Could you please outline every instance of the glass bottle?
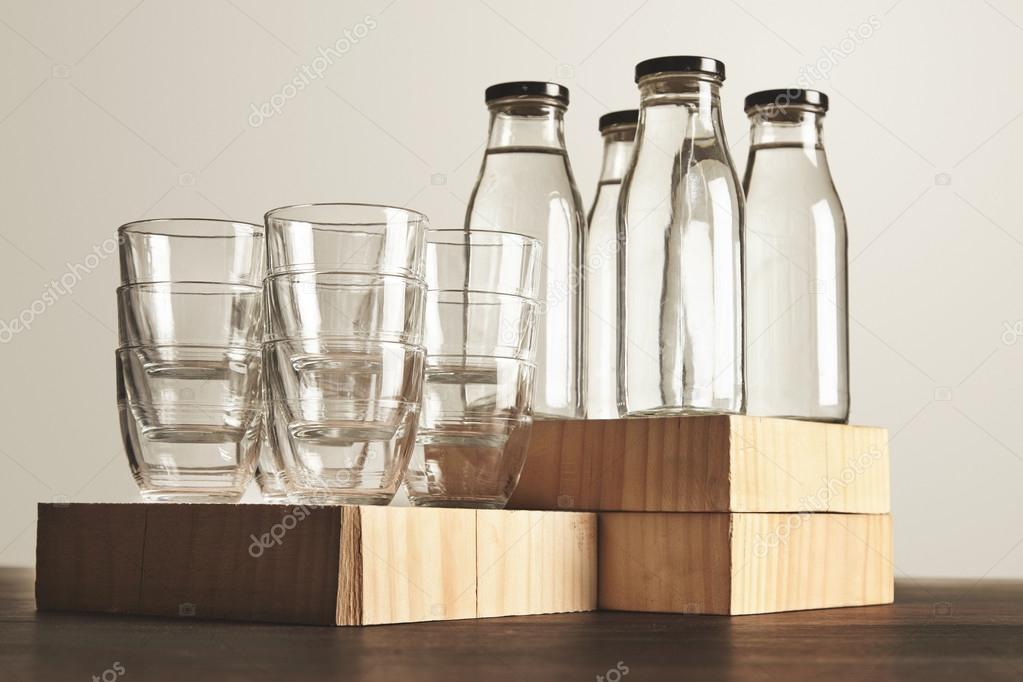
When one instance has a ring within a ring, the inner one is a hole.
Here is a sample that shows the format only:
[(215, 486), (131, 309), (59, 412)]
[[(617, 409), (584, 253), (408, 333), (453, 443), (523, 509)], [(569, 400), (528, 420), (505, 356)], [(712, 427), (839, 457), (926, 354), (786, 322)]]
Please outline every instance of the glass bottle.
[(743, 185), (747, 198), (745, 238), (746, 256), (747, 397), (749, 414), (842, 422), (847, 421), (849, 412), (847, 293), (847, 236), (844, 212), (833, 183), (822, 142), (821, 129), (828, 102), (826, 94), (810, 90), (789, 89), (757, 92), (747, 97), (744, 106), (751, 120), (750, 149)]
[(618, 209), (619, 251), (619, 410), (625, 415), (741, 413), (743, 409), (742, 327), (742, 236), (743, 198), (724, 136), (719, 91), (724, 78), (724, 64), (712, 58), (681, 56), (646, 60), (635, 67), (641, 102), (634, 154), (623, 183)]
[(574, 182), (564, 142), (563, 117), (569, 102), (568, 88), (554, 83), (524, 81), (492, 85), (484, 93), (490, 116), (487, 146), (478, 180), (470, 198), (465, 221), (466, 229), (490, 229), (521, 233), (541, 241), (543, 258), (539, 296), (540, 312), (536, 330), (536, 373), (534, 407), (535, 418), (579, 418), (583, 416), (583, 299), (581, 266), (583, 254), (585, 220), (580, 196)]
[(604, 143), (602, 168), (593, 205), (588, 216), (585, 260), (586, 416), (591, 419), (618, 418), (617, 383), (618, 286), (617, 271), (618, 238), (617, 233), (617, 208), (623, 176), (631, 159), (638, 118), (638, 109), (611, 112), (600, 117), (598, 125)]

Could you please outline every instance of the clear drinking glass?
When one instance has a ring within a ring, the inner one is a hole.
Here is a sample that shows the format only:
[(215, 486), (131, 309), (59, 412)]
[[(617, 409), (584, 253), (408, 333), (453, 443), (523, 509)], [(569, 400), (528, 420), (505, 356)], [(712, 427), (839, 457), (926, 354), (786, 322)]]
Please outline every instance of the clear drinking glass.
[(217, 282), (230, 284), (259, 285), (265, 273), (263, 226), (232, 221), (209, 219), (154, 219), (128, 223), (119, 228), (118, 235), (122, 284), (165, 282)]
[(361, 338), (417, 345), (421, 343), (423, 311), (426, 287), (422, 280), (398, 276), (328, 272), (302, 272), (268, 276), (264, 283), (267, 311), (267, 340), (301, 338), (332, 337)]
[(564, 142), (563, 119), (568, 103), (568, 90), (562, 85), (540, 82), (513, 82), (490, 86), (485, 95), (490, 117), (487, 147), (479, 176), (466, 213), (465, 227), (471, 230), (512, 228), (540, 241), (544, 255), (538, 297), (542, 305), (537, 327), (537, 366), (535, 410), (537, 417), (576, 418), (584, 416), (584, 383), (582, 266), (585, 222), (581, 199), (573, 178)]
[[(253, 475), (258, 448), (261, 410), (260, 390), (261, 290), (258, 285), (263, 255), (263, 231), (259, 226), (213, 220), (162, 220), (131, 223), (119, 229), (123, 284), (117, 291), (120, 346), (116, 353), (117, 396), (123, 441), (132, 471), (144, 500), (185, 502), (238, 501)], [(192, 277), (188, 282), (159, 278)]]
[(260, 357), (258, 351), (237, 348), (190, 346), (138, 346), (119, 349), (116, 354), (117, 396), (122, 436), (132, 473), (145, 501), (196, 502), (237, 502), (252, 478), (258, 452), (261, 408), (259, 398)]
[(747, 412), (752, 415), (786, 417), (841, 422), (848, 421), (849, 407), (847, 292), (847, 236), (845, 214), (834, 186), (821, 137), (823, 119), (828, 107), (828, 96), (816, 91), (792, 89), (760, 91), (747, 96), (745, 105), (751, 121), (751, 144), (743, 185), (746, 192), (746, 332)]
[(405, 208), (365, 204), (335, 203), (297, 205), (273, 209), (266, 214), (267, 240), (267, 273), (340, 271), (385, 274), (422, 278), (423, 240), (428, 221), (425, 215)]
[(339, 338), (272, 340), (264, 344), (263, 358), (267, 395), (268, 438), (291, 496), (301, 502), (331, 504), (387, 504), (396, 492), (411, 453), (421, 400), (424, 352), (420, 345)]
[(267, 471), (283, 479), (290, 497), (300, 502), (338, 504), (387, 504), (398, 488), (414, 443), (421, 399), (424, 356), (422, 326), (425, 292), (423, 277), (423, 243), (427, 220), (423, 215), (400, 208), (351, 204), (328, 204), (279, 208), (267, 213), (269, 275), (264, 286), (268, 323), (263, 347), (268, 451), (263, 457)]
[(721, 117), (719, 89), (724, 79), (724, 64), (704, 57), (664, 57), (640, 62), (635, 71), (642, 99), (634, 155), (622, 184), (618, 223), (622, 247), (619, 253), (619, 405), (623, 414), (739, 413), (743, 410), (742, 323), (742, 236), (743, 198), (725, 140)]
[(617, 262), (619, 247), (617, 227), (617, 208), (622, 180), (631, 159), (638, 117), (638, 110), (624, 110), (601, 115), (598, 126), (604, 143), (602, 168), (594, 201), (587, 220), (588, 228), (585, 246), (586, 356), (586, 416), (590, 419), (609, 419), (618, 417), (617, 383), (618, 291)]
[[(535, 292), (539, 290), (541, 247), (538, 241), (521, 235), (475, 230), (431, 230), (427, 238), (427, 291), (425, 338), (427, 352), (422, 411), (414, 454), (404, 481), (410, 502), (418, 506), (439, 506), (503, 508), (517, 484), (526, 453), (532, 421), (535, 341), (534, 332), (539, 305)], [(436, 288), (459, 283), (463, 286), (454, 290)], [(474, 286), (489, 286), (492, 290), (475, 290)]]
[(168, 346), (187, 345), (258, 348), (262, 337), (261, 317), (262, 305), (262, 291), (259, 285), (230, 284), (215, 282), (155, 282), (151, 283), (123, 285), (117, 289), (120, 341), (121, 347), (144, 345)]

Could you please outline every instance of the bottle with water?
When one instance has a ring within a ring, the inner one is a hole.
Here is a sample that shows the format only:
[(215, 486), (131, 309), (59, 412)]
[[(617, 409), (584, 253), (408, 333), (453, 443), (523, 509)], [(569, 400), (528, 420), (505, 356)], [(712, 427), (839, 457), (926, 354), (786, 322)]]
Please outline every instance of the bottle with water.
[(569, 100), (568, 88), (554, 83), (523, 81), (492, 85), (484, 93), (491, 118), (483, 165), (468, 205), (465, 224), (467, 229), (487, 229), (520, 233), (541, 241), (543, 258), (539, 296), (540, 307), (536, 333), (536, 365), (534, 412), (535, 418), (581, 418), (584, 412), (583, 299), (581, 263), (583, 257), (585, 221), (580, 195), (574, 182), (564, 142), (564, 116)]
[(617, 387), (617, 299), (618, 295), (617, 266), (618, 239), (617, 234), (617, 208), (623, 176), (631, 158), (639, 112), (635, 109), (612, 112), (601, 116), (598, 125), (603, 141), (603, 162), (595, 199), (588, 217), (585, 260), (586, 340), (586, 414), (589, 419), (618, 418)]
[(822, 122), (829, 103), (826, 94), (810, 90), (791, 89), (755, 92), (747, 97), (744, 105), (751, 122), (751, 145), (743, 184), (747, 199), (745, 236), (746, 256), (747, 410), (749, 414), (841, 422), (846, 422), (849, 414), (847, 295), (847, 233), (844, 213), (831, 176), (821, 137)]
[(726, 74), (722, 62), (704, 57), (678, 56), (646, 60), (635, 67), (641, 102), (634, 154), (622, 185), (618, 212), (619, 250), (619, 411), (629, 415), (740, 413), (743, 409), (742, 326), (742, 238), (743, 198), (725, 139), (720, 108), (720, 88)]

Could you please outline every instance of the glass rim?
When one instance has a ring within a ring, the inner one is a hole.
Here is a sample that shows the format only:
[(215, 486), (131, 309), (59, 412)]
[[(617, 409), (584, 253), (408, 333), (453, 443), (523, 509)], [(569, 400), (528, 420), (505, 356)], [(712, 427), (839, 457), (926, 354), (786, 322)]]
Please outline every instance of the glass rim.
[[(503, 291), (497, 291), (473, 289), (431, 289), (427, 288), (427, 295), (428, 298), (441, 294), (453, 294), (457, 295), (472, 294), (483, 296), (515, 299), (536, 306), (540, 304), (539, 298), (535, 296), (528, 296), (521, 293), (515, 293)], [(472, 306), (472, 301), (468, 303)]]
[(425, 288), (426, 284), (423, 278), (388, 272), (370, 272), (350, 270), (284, 270), (270, 272), (264, 277), (263, 282), (268, 285), (273, 285), (277, 282), (289, 278), (318, 277), (324, 275), (355, 279), (370, 280), (383, 280), (383, 282), (400, 281), (407, 285)]
[(115, 355), (119, 355), (123, 353), (140, 349), (175, 348), (192, 350), (201, 349), (205, 349), (221, 351), (231, 351), (247, 353), (260, 353), (260, 342), (258, 341), (250, 345), (242, 345), (234, 344), (230, 345), (201, 343), (151, 343), (129, 344), (120, 344), (114, 349)]
[[(440, 358), (484, 359), (485, 360), (509, 360), (529, 366), (535, 369), (538, 362), (534, 359), (527, 359), (514, 355), (480, 354), (482, 353), (442, 353), (444, 352), (432, 353), (427, 352), (427, 361), (428, 365), (431, 359)], [(506, 346), (510, 348), (513, 346)]]
[(444, 228), (429, 228), (426, 232), (426, 244), (453, 245), (461, 243), (471, 245), (471, 242), (441, 241), (431, 240), (431, 235), (438, 235), (442, 236), (449, 235), (453, 236), (457, 234), (466, 235), (479, 235), (485, 237), (499, 237), (496, 241), (504, 241), (506, 237), (508, 241), (517, 241), (534, 249), (539, 248), (541, 244), (540, 240), (521, 233), (509, 231), (484, 229)]
[(264, 220), (268, 227), (272, 220), (290, 223), (298, 223), (328, 227), (388, 225), (387, 220), (359, 221), (333, 221), (315, 220), (299, 217), (288, 217), (281, 214), (302, 209), (321, 209), (326, 208), (341, 209), (345, 208), (362, 209), (392, 210), (403, 212), (409, 217), (414, 218), (413, 222), (422, 223), (428, 223), (428, 218), (425, 214), (410, 208), (386, 204), (380, 204), (356, 202), (310, 202), (281, 206), (268, 210), (264, 215)]
[(166, 409), (178, 406), (195, 409), (208, 408), (217, 408), (224, 410), (259, 411), (262, 406), (262, 400), (257, 398), (253, 400), (232, 400), (211, 403), (207, 402), (183, 400), (179, 398), (175, 398), (164, 401), (147, 401), (124, 398), (116, 401), (119, 406), (143, 405), (162, 406)]
[[(406, 400), (398, 398), (383, 398), (369, 399), (312, 397), (304, 398), (267, 397), (262, 400), (264, 404), (278, 403), (307, 404), (317, 405), (321, 404), (342, 405), (389, 405), (397, 407), (413, 407), (418, 411), (421, 401)], [(380, 421), (379, 419), (372, 419), (368, 423)]]
[(379, 340), (372, 337), (377, 331), (361, 335), (353, 334), (318, 334), (310, 336), (303, 336), (285, 335), (277, 336), (268, 334), (264, 335), (261, 345), (264, 349), (268, 346), (286, 343), (301, 343), (314, 341), (337, 342), (348, 342), (362, 346), (382, 345), (389, 346), (398, 346), (411, 351), (425, 351), (425, 345), (421, 343), (414, 343), (389, 339), (385, 340)]
[(124, 291), (135, 289), (167, 287), (192, 287), (205, 286), (229, 289), (254, 290), (253, 293), (262, 291), (262, 284), (258, 282), (253, 284), (249, 284), (241, 282), (208, 281), (202, 280), (156, 280), (154, 281), (135, 281), (119, 284), (116, 289), (116, 293), (120, 294)]
[[(228, 219), (208, 218), (180, 218), (164, 218), (142, 219), (123, 224), (117, 230), (118, 235), (163, 236), (177, 238), (235, 238), (241, 236), (250, 236), (257, 240), (264, 237), (264, 227), (258, 224)], [(233, 231), (229, 233), (217, 234), (212, 234), (201, 232), (188, 233), (175, 231), (170, 229), (150, 229), (162, 225), (178, 225), (182, 227), (186, 224), (196, 224), (208, 225), (231, 226)], [(240, 227), (243, 234), (237, 234)]]

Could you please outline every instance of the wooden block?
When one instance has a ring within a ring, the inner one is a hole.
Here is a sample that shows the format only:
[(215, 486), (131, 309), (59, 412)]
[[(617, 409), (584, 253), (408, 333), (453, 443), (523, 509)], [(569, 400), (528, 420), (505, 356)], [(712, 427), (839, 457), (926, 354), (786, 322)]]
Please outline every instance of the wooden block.
[(597, 582), (597, 554), (587, 549), (596, 546), (597, 520), (593, 514), (573, 514), (565, 520), (548, 512), (480, 510), (477, 514), (479, 540), (477, 556), (478, 596), (478, 615), (482, 617), (516, 614), (549, 613), (553, 609), (560, 611), (591, 611), (596, 600)]
[(689, 512), (798, 512), (889, 513), (890, 507), (888, 430), (881, 428), (741, 416), (696, 416), (607, 420), (539, 420), (534, 422), (530, 444), (522, 476), (508, 508), (563, 510)]
[(361, 527), (361, 543), (349, 542), (341, 545), (361, 554), (362, 568), (355, 573), (361, 576), (361, 616), (358, 607), (359, 594), (352, 594), (357, 603), (350, 617), (338, 624), (371, 624), (476, 618), (477, 562), (477, 533), (476, 514), (473, 510), (372, 507), (350, 507), (345, 510), (349, 516), (361, 516), (361, 524), (350, 523), (349, 528)]
[(731, 513), (640, 513), (602, 512), (599, 519), (599, 609), (735, 615), (891, 603), (894, 598), (891, 515)]
[(114, 613), (331, 625), (360, 625), (588, 610), (596, 608), (596, 516), (584, 513), (518, 512), (377, 507), (324, 507), (264, 505), (39, 504), (36, 599), (39, 610), (105, 611)]

